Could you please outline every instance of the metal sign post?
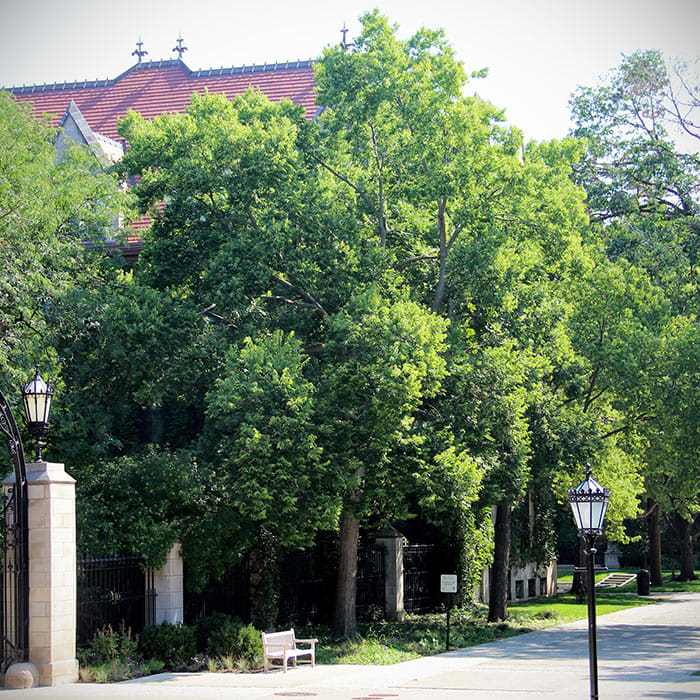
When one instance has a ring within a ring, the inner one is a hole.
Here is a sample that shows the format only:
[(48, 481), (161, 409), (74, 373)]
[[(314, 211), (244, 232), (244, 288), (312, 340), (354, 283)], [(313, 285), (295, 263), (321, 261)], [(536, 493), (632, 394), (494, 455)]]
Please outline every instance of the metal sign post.
[(453, 594), (457, 593), (457, 575), (447, 574), (442, 574), (440, 581), (440, 592), (446, 594), (446, 650), (449, 651), (450, 647), (450, 612)]

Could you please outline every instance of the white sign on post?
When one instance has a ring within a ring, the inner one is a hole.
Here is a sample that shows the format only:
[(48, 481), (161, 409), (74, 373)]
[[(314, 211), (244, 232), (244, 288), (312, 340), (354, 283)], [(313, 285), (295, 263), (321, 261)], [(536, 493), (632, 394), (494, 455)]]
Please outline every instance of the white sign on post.
[(443, 574), (440, 578), (440, 593), (457, 593), (457, 575), (447, 575)]

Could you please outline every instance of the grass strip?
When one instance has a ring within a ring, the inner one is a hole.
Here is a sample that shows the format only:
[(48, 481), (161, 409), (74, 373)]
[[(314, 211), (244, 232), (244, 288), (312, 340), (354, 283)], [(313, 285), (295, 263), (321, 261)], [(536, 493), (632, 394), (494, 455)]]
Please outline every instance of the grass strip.
[[(700, 577), (690, 581), (680, 581), (674, 576), (673, 572), (662, 572), (662, 586), (651, 586), (651, 592), (700, 592)], [(600, 581), (610, 574), (618, 573), (631, 574), (636, 574), (639, 569), (619, 569), (606, 572), (597, 573), (595, 577), (596, 582)], [(624, 586), (613, 589), (617, 592), (635, 592), (637, 587), (636, 579)], [(571, 583), (573, 579), (573, 574), (566, 574), (558, 577), (558, 583)]]

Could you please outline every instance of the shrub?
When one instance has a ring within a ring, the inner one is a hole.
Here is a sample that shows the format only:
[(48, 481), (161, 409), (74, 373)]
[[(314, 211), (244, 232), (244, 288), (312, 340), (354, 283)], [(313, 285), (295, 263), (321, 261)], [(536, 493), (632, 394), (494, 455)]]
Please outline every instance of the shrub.
[(251, 668), (262, 666), (263, 652), (263, 648), (261, 634), (253, 625), (247, 625), (240, 628), (238, 635), (238, 658), (247, 662)]
[(225, 671), (233, 671), (235, 668), (235, 659), (231, 655), (226, 655), (218, 658), (222, 669)]
[(237, 619), (233, 619), (226, 622), (219, 627), (212, 630), (209, 636), (207, 649), (207, 653), (211, 656), (221, 657), (230, 656), (235, 656), (235, 652), (237, 645), (238, 632), (242, 626), (242, 622)]
[(209, 640), (208, 652), (211, 656), (224, 657), (229, 656), (235, 659), (244, 659), (252, 666), (259, 666), (262, 660), (263, 650), (260, 632), (251, 625), (244, 625), (239, 621), (234, 620), (226, 623), (218, 629), (212, 631)]
[(163, 670), (165, 663), (159, 659), (153, 658), (148, 662), (148, 669), (151, 673), (156, 674)]
[(91, 683), (95, 682), (95, 678), (94, 671), (92, 667), (88, 665), (83, 665), (81, 664), (79, 668), (79, 678), (81, 682), (87, 683)]
[(93, 679), (95, 683), (106, 683), (110, 681), (112, 677), (111, 668), (109, 664), (103, 664), (92, 667), (93, 673)]
[(79, 673), (80, 681), (90, 683), (102, 683), (117, 682), (150, 674), (149, 669), (147, 664), (131, 661), (123, 661), (115, 659), (99, 664), (81, 667)]
[(235, 666), (236, 671), (241, 673), (245, 673), (249, 671), (253, 667), (249, 661), (244, 656), (236, 661)]
[(110, 626), (106, 626), (97, 632), (89, 644), (88, 649), (83, 652), (81, 661), (85, 664), (101, 664), (117, 660), (122, 661), (132, 660), (138, 658), (138, 640), (131, 637), (131, 630), (126, 628), (122, 625), (117, 632)]
[(214, 612), (209, 615), (201, 617), (196, 621), (197, 647), (198, 651), (206, 651), (209, 646), (209, 642), (212, 632), (221, 628), (228, 623), (236, 623), (240, 625), (243, 623), (237, 618), (234, 618), (228, 614), (220, 612)]
[(187, 665), (196, 652), (196, 632), (194, 628), (183, 624), (174, 625), (167, 622), (147, 627), (142, 632), (139, 643), (145, 657), (158, 659), (164, 662), (168, 668), (178, 668)]

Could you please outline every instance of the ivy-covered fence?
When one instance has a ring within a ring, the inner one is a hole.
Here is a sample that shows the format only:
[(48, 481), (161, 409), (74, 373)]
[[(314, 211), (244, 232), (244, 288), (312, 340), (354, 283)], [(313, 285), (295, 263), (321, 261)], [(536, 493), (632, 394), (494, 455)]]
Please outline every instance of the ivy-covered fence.
[(441, 603), (439, 587), (440, 575), (440, 562), (438, 546), (432, 544), (412, 544), (403, 546), (404, 576), (404, 607), (407, 612), (422, 613), (435, 610)]
[[(322, 541), (312, 548), (289, 551), (282, 559), (279, 568), (279, 625), (302, 625), (306, 623), (331, 623), (334, 609), (338, 558), (337, 541)], [(244, 556), (236, 565), (228, 569), (219, 581), (211, 583), (200, 592), (184, 591), (184, 618), (186, 623), (193, 624), (199, 616), (216, 612), (223, 612), (239, 617), (245, 622), (250, 622), (250, 591), (248, 558)], [(358, 618), (382, 616), (384, 608), (384, 573), (383, 550), (379, 545), (369, 542), (361, 545), (358, 554), (357, 596)]]
[[(142, 556), (122, 555), (92, 557), (83, 555), (77, 561), (77, 641), (79, 645), (87, 644), (97, 631), (108, 625), (115, 629), (123, 625), (135, 634), (156, 621), (156, 592), (153, 572), (146, 569)], [(278, 625), (330, 624), (333, 617), (337, 577), (338, 543), (333, 537), (318, 542), (313, 548), (288, 551), (280, 562), (278, 576), (279, 604)], [(201, 591), (183, 591), (181, 612), (175, 617), (191, 625), (200, 617), (215, 612), (227, 613), (249, 623), (251, 619), (250, 563), (245, 554), (220, 580), (211, 583)], [(433, 545), (405, 545), (403, 549), (403, 573), (405, 609), (409, 612), (423, 612), (434, 609), (439, 605), (439, 582), (440, 566), (437, 547)], [(357, 581), (357, 614), (359, 619), (378, 619), (384, 617), (386, 592), (384, 547), (381, 543), (366, 541), (359, 546)]]

